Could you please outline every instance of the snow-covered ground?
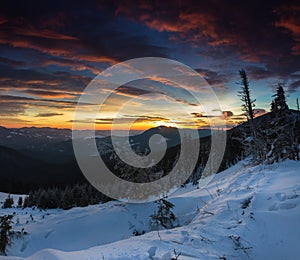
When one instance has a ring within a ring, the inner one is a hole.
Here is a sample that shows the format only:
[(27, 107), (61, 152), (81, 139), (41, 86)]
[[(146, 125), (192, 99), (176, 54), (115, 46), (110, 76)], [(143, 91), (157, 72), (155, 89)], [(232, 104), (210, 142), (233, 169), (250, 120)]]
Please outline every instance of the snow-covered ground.
[[(50, 260), (63, 259), (81, 260), (86, 259), (118, 259), (122, 260), (131, 259), (161, 259), (170, 260), (174, 255), (174, 250), (181, 254), (177, 259), (281, 259), (290, 260), (299, 259), (300, 253), (300, 163), (292, 161), (271, 165), (248, 166), (244, 161), (215, 176), (214, 180), (204, 189), (198, 189), (192, 185), (182, 188), (167, 199), (176, 205), (174, 211), (179, 227), (169, 230), (161, 230), (159, 238), (157, 231), (152, 231), (149, 222), (149, 216), (155, 211), (156, 203), (138, 204), (131, 204), (120, 202), (114, 202), (83, 208), (74, 208), (68, 211), (58, 210), (41, 211), (37, 209), (0, 209), (0, 215), (14, 213), (14, 230), (24, 230), (30, 234), (14, 240), (8, 251), (9, 257), (0, 257), (0, 259)], [(133, 230), (146, 231), (145, 235), (133, 236)]]

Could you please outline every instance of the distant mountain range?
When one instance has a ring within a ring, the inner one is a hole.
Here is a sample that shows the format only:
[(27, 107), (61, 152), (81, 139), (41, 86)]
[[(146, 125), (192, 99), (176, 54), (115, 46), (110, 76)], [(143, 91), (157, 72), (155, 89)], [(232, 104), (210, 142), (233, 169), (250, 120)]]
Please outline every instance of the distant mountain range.
[[(17, 150), (28, 156), (47, 162), (56, 163), (66, 162), (74, 158), (72, 143), (72, 131), (69, 129), (47, 128), (49, 127), (39, 128), (34, 127), (16, 128), (6, 128), (0, 126), (0, 146), (2, 146)], [(138, 147), (143, 150), (147, 148), (150, 137), (155, 134), (159, 134), (165, 137), (169, 148), (170, 147), (180, 144), (180, 137), (176, 128), (170, 127), (160, 126), (158, 127), (152, 128), (141, 133), (133, 132), (129, 139), (132, 147), (140, 146)], [(98, 148), (101, 155), (106, 152), (107, 146), (111, 145), (110, 131), (100, 130), (95, 133)], [(200, 129), (198, 132), (200, 138), (210, 136), (212, 130), (208, 129)], [(82, 130), (80, 134), (85, 141), (91, 138), (90, 136), (86, 135), (87, 131)], [(122, 139), (127, 137), (118, 137)]]
[[(41, 186), (56, 185), (64, 185), (78, 182), (82, 182), (85, 180), (78, 166), (74, 155), (72, 143), (72, 131), (69, 129), (62, 129), (45, 127), (41, 128), (32, 127), (16, 128), (6, 128), (0, 126), (0, 161), (1, 165), (0, 182), (0, 190), (8, 192), (27, 192), (31, 189)], [(178, 130), (172, 127), (159, 126), (145, 131), (141, 133), (137, 132), (132, 132), (129, 139), (132, 149), (139, 149), (143, 152), (150, 148), (148, 147), (149, 138), (155, 134), (160, 134), (166, 138), (168, 149), (178, 146), (175, 150), (180, 149), (180, 138)], [(99, 153), (105, 160), (109, 161), (109, 156), (113, 150), (110, 134), (110, 131), (96, 131), (96, 141)], [(198, 131), (200, 137), (208, 137), (211, 133), (210, 129), (202, 129)], [(82, 140), (86, 142), (92, 137), (86, 135), (87, 131), (81, 131)], [(117, 137), (120, 138), (128, 138), (126, 137)]]
[[(20, 193), (27, 192), (42, 186), (63, 186), (86, 181), (77, 164), (73, 149), (72, 138), (72, 131), (68, 129), (44, 128), (34, 128), (36, 127), (13, 129), (0, 127), (0, 162), (1, 166), (0, 179), (0, 191)], [(166, 175), (173, 164), (181, 148), (180, 141), (180, 136), (177, 128), (161, 126), (141, 132), (135, 132), (130, 135), (129, 140), (132, 149), (139, 153), (146, 154), (150, 151), (149, 144), (149, 140), (152, 135), (159, 134), (164, 136), (167, 143), (167, 150), (160, 166)], [(247, 122), (235, 127), (227, 131), (227, 140), (226, 149), (220, 170), (224, 169), (235, 163), (245, 155), (244, 149), (237, 137), (241, 137), (247, 128)], [(100, 155), (109, 168), (113, 169), (116, 162), (116, 155), (111, 140), (110, 131), (96, 131), (96, 142), (98, 149)], [(300, 116), (300, 112), (293, 110), (288, 110), (278, 113), (270, 112), (254, 119), (256, 127), (267, 131), (278, 123), (283, 118), (291, 117), (295, 118)], [(212, 133), (210, 129), (199, 129), (198, 134), (200, 139), (200, 149), (199, 158), (197, 163), (196, 170), (206, 164), (210, 150), (211, 138)], [(88, 143), (92, 141), (87, 131), (81, 131), (82, 141)], [(129, 137), (118, 136), (119, 140)], [(297, 135), (300, 135), (298, 130)]]

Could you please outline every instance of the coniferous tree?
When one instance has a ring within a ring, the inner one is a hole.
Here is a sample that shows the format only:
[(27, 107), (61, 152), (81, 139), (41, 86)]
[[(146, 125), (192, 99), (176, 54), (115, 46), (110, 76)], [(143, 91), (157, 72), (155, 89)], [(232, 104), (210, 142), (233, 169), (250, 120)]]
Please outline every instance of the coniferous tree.
[(159, 225), (167, 229), (173, 228), (174, 226), (174, 222), (176, 219), (175, 215), (172, 211), (173, 207), (174, 209), (174, 204), (173, 204), (165, 199), (162, 198), (156, 201), (157, 205), (158, 203), (157, 211), (158, 212), (156, 212), (150, 216), (152, 225), (159, 226)]
[(11, 238), (10, 238), (13, 221), (13, 215), (3, 215), (5, 216), (0, 216), (0, 253), (6, 255), (6, 247), (10, 244), (11, 240)]
[(21, 208), (23, 205), (23, 198), (20, 196), (18, 199), (18, 208)]
[(41, 209), (45, 209), (49, 208), (48, 206), (49, 198), (48, 193), (44, 190), (42, 191), (41, 192), (38, 200), (38, 204), (37, 206)]
[(22, 207), (25, 208), (29, 207), (29, 196), (27, 196), (24, 198), (23, 205)]
[(12, 198), (9, 194), (8, 197), (6, 199), (3, 204), (3, 208), (12, 208), (14, 203), (13, 196)]
[(272, 104), (274, 103), (275, 104), (271, 106), (271, 111), (282, 111), (288, 109), (288, 106), (286, 102), (285, 93), (283, 88), (281, 84), (278, 84), (277, 93), (274, 95), (273, 95), (275, 98), (272, 103)]
[(239, 140), (243, 146), (245, 150), (245, 155), (252, 154), (254, 161), (259, 161), (263, 160), (266, 156), (266, 150), (265, 145), (264, 134), (259, 132), (257, 128), (254, 124), (254, 116), (255, 116), (253, 108), (255, 107), (255, 100), (251, 99), (251, 92), (249, 86), (249, 81), (245, 70), (240, 70), (239, 72), (241, 79), (240, 85), (242, 85), (241, 90), (237, 93), (242, 103), (241, 107), (248, 119), (248, 124), (244, 128), (245, 132), (242, 133), (242, 140)]
[(238, 93), (242, 102), (242, 111), (244, 111), (246, 115), (249, 120), (253, 120), (254, 118), (254, 112), (253, 107), (255, 107), (255, 99), (253, 100), (251, 99), (251, 95), (249, 87), (249, 81), (245, 70), (240, 70), (239, 73), (241, 78), (241, 82), (240, 84), (242, 85), (241, 89)]
[(299, 160), (299, 143), (298, 132), (299, 126), (298, 119), (299, 115), (295, 116), (295, 114), (288, 110), (288, 106), (286, 102), (285, 93), (282, 84), (278, 84), (278, 87), (274, 96), (273, 94), (274, 99), (272, 102), (271, 111), (275, 113), (276, 116), (269, 126), (267, 137), (267, 141), (269, 145), (268, 159), (270, 163), (271, 162), (283, 160), (288, 158), (295, 160)]
[(298, 113), (296, 122), (294, 131), (295, 139), (296, 147), (297, 145), (296, 151), (297, 153), (296, 158), (299, 162), (300, 158), (300, 111), (298, 97), (296, 102), (297, 104), (297, 109)]
[(111, 199), (105, 196), (95, 189), (92, 185), (88, 184), (76, 184), (76, 185), (63, 188), (54, 187), (54, 188), (43, 189), (41, 188), (35, 191), (29, 193), (29, 195), (24, 198), (23, 208), (27, 207), (31, 207), (35, 206), (41, 209), (52, 209), (56, 208), (69, 209), (73, 207), (81, 207), (100, 203), (101, 202), (106, 202)]
[(272, 100), (271, 105), (271, 110), (270, 108), (271, 112), (277, 111), (277, 107), (276, 102), (275, 100)]

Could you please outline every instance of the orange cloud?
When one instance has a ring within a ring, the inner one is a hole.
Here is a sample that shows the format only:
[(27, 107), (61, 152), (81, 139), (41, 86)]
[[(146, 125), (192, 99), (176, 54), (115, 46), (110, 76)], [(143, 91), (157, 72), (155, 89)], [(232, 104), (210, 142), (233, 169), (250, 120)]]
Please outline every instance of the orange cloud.
[(281, 19), (273, 24), (277, 27), (280, 27), (286, 29), (292, 36), (294, 40), (294, 45), (293, 45), (291, 50), (293, 55), (299, 55), (300, 53), (300, 18), (299, 16), (300, 6), (283, 6), (274, 11), (279, 14), (280, 18)]
[[(117, 60), (111, 57), (103, 55), (99, 55), (92, 53), (81, 53), (85, 48), (76, 37), (59, 33), (48, 29), (36, 29), (31, 26), (27, 26), (26, 29), (13, 26), (10, 26), (7, 31), (0, 32), (0, 44), (7, 44), (16, 48), (33, 49), (42, 53), (48, 54), (48, 55), (61, 58), (60, 60), (56, 59), (50, 59), (44, 62), (44, 65), (48, 65), (52, 64), (60, 66), (69, 66), (75, 70), (89, 70), (96, 74), (100, 74), (101, 69), (95, 67), (84, 63), (86, 62), (97, 63), (105, 63), (114, 64), (118, 62)], [(0, 18), (0, 25), (2, 20), (4, 22), (6, 21)]]
[(292, 48), (292, 53), (295, 55), (299, 55), (300, 53), (300, 25), (299, 23), (298, 25), (296, 20), (292, 18), (290, 19), (286, 19), (282, 18), (280, 21), (275, 24), (277, 27), (281, 27), (285, 28), (290, 31), (294, 38), (295, 42)]
[(71, 70), (76, 71), (90, 70), (91, 71), (95, 74), (97, 75), (97, 74), (101, 73), (102, 70), (94, 66), (86, 65), (81, 62), (78, 61), (76, 62), (72, 60), (66, 59), (50, 59), (40, 62), (40, 64), (44, 66), (53, 65), (64, 67), (69, 67)]
[[(180, 1), (152, 1), (151, 4), (143, 4), (132, 1), (117, 1), (116, 15), (124, 15), (128, 18), (140, 21), (150, 28), (159, 32), (169, 32), (169, 40), (186, 42), (190, 43), (196, 47), (203, 46), (202, 54), (212, 55), (229, 55), (237, 53), (241, 60), (248, 62), (259, 62), (266, 61), (280, 47), (273, 43), (278, 37), (278, 33), (271, 29), (272, 26), (262, 17), (272, 15), (272, 5), (267, 3), (263, 6), (266, 10), (266, 14), (256, 17), (255, 8), (255, 4), (241, 5), (229, 2), (223, 4), (214, 1), (210, 4), (200, 1), (192, 5), (188, 2)], [(219, 46), (228, 48), (220, 50)], [(206, 48), (205, 43), (212, 48)], [(261, 8), (258, 12), (263, 12)], [(294, 47), (295, 52), (298, 47)]]
[(28, 89), (24, 91), (24, 92), (31, 95), (36, 96), (43, 98), (53, 98), (70, 99), (74, 99), (74, 97), (77, 97), (78, 93), (72, 93), (56, 91), (37, 90), (35, 89)]
[[(217, 33), (216, 22), (216, 17), (213, 16), (207, 13), (195, 12), (191, 12), (187, 13), (181, 12), (176, 22), (172, 21), (166, 21), (159, 19), (153, 19), (153, 16), (148, 14), (144, 14), (140, 16), (140, 20), (146, 24), (149, 28), (154, 29), (160, 32), (166, 31), (179, 33), (179, 35), (182, 40), (187, 39), (195, 43), (199, 42), (203, 38), (208, 40), (208, 44), (212, 46), (216, 46), (224, 44), (231, 44), (231, 38), (226, 38), (222, 37)], [(185, 37), (189, 34), (193, 35), (190, 37)]]
[(27, 29), (22, 28), (18, 27), (20, 28), (14, 28), (14, 32), (19, 35), (27, 36), (31, 36), (41, 38), (50, 39), (67, 40), (78, 41), (78, 38), (72, 36), (61, 34), (57, 32), (46, 29), (43, 29), (37, 30), (34, 28), (25, 28)]
[[(224, 44), (230, 44), (235, 43), (234, 38), (229, 34), (224, 37), (224, 35), (220, 35), (218, 25), (218, 16), (210, 13), (205, 10), (194, 10), (190, 8), (178, 8), (182, 5), (175, 1), (175, 3), (169, 4), (174, 7), (175, 5), (179, 12), (172, 13), (172, 9), (167, 11), (163, 8), (169, 8), (166, 2), (166, 6), (159, 6), (156, 11), (155, 5), (141, 4), (143, 3), (135, 4), (129, 1), (129, 4), (120, 4), (115, 13), (117, 14), (124, 14), (129, 17), (135, 16), (140, 21), (147, 25), (150, 28), (162, 32), (177, 33), (170, 36), (170, 39), (186, 41), (191, 42), (195, 44), (199, 44), (199, 41), (204, 40), (211, 46), (218, 46)], [(156, 15), (152, 15), (154, 11)], [(136, 6), (134, 9), (132, 5)]]

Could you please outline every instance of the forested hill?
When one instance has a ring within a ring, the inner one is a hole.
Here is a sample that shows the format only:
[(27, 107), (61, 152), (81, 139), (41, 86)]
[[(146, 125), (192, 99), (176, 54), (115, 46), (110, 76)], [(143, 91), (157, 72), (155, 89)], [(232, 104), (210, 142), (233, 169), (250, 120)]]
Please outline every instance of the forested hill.
[(253, 122), (247, 121), (228, 131), (228, 145), (234, 152), (236, 157), (244, 157), (253, 153), (255, 149), (261, 152), (258, 155), (260, 161), (265, 161), (270, 163), (284, 159), (300, 160), (299, 159), (300, 129), (300, 112), (296, 110), (288, 109), (276, 111), (270, 112), (258, 117), (254, 118)]

